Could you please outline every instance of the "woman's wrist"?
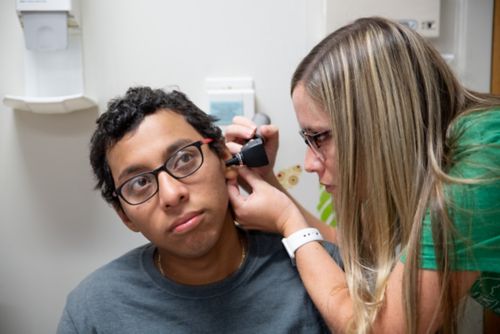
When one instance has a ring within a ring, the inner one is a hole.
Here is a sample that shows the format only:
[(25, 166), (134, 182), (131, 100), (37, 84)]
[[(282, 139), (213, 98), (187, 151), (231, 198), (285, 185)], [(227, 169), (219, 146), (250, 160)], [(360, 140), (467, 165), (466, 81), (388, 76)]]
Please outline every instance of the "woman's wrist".
[(289, 210), (286, 218), (281, 226), (282, 226), (281, 230), (281, 234), (285, 237), (287, 237), (296, 232), (302, 229), (310, 227), (305, 219), (299, 209), (294, 206)]

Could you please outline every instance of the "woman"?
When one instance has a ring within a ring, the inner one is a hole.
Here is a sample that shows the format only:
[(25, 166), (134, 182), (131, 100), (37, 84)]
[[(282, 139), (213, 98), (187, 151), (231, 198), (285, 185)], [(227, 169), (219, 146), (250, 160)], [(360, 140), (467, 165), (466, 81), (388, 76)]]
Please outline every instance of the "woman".
[[(308, 292), (332, 330), (343, 332), (407, 333), (444, 331), (454, 333), (460, 302), (469, 292), (487, 308), (500, 314), (500, 99), (471, 91), (461, 86), (441, 57), (429, 43), (409, 28), (381, 18), (365, 18), (337, 30), (314, 47), (297, 68), (292, 79), (291, 91), (296, 116), (308, 148), (305, 160), (305, 170), (317, 173), (320, 181), (333, 196), (338, 224), (337, 231), (329, 229), (285, 194), (269, 168), (252, 171), (242, 168), (240, 174), (243, 183), (252, 189), (249, 196), (241, 196), (235, 184), (229, 184), (230, 198), (239, 223), (248, 228), (275, 231), (287, 237), (307, 227), (317, 227), (326, 238), (339, 243), (344, 261), (345, 273), (330, 259), (317, 241), (307, 242), (295, 251), (296, 265)], [(234, 151), (240, 147), (236, 143), (253, 136), (255, 125), (237, 117), (226, 133), (229, 148)], [(267, 138), (268, 154), (274, 158), (277, 148), (277, 128), (263, 125), (260, 132)]]

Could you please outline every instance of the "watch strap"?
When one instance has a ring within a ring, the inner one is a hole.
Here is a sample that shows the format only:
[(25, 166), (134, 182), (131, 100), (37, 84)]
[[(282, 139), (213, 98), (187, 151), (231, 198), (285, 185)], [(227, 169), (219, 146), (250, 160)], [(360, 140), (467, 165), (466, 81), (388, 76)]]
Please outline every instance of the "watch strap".
[(314, 228), (304, 228), (293, 233), (289, 236), (287, 238), (283, 238), (282, 241), (283, 244), (294, 265), (295, 265), (295, 252), (302, 246), (310, 242), (315, 241), (322, 241), (323, 238), (318, 229)]

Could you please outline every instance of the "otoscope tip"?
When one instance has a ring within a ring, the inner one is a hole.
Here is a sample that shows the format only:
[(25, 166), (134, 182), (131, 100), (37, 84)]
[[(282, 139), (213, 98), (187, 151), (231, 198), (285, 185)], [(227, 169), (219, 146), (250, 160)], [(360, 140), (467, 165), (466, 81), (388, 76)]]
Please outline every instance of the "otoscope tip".
[(236, 154), (231, 158), (225, 162), (226, 167), (236, 165), (240, 165), (242, 161), (241, 159), (241, 155), (240, 154)]

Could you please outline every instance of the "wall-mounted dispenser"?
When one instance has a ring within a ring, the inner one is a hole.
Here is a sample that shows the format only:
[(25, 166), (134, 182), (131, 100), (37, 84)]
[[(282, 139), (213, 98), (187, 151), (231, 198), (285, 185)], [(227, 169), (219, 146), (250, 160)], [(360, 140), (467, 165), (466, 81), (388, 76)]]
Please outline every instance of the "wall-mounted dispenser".
[(255, 111), (255, 91), (253, 85), (253, 79), (249, 77), (230, 77), (226, 78), (207, 78), (205, 81), (208, 99), (208, 113), (219, 118), (217, 125), (222, 127), (231, 124), (234, 116), (244, 116), (248, 118), (253, 118)]
[(14, 109), (30, 111), (40, 113), (64, 113), (96, 106), (95, 102), (84, 95), (81, 38), (79, 5), (78, 0), (17, 0), (17, 13), (22, 27), (25, 40), (25, 96), (16, 96), (6, 95), (3, 100), (6, 105)]

